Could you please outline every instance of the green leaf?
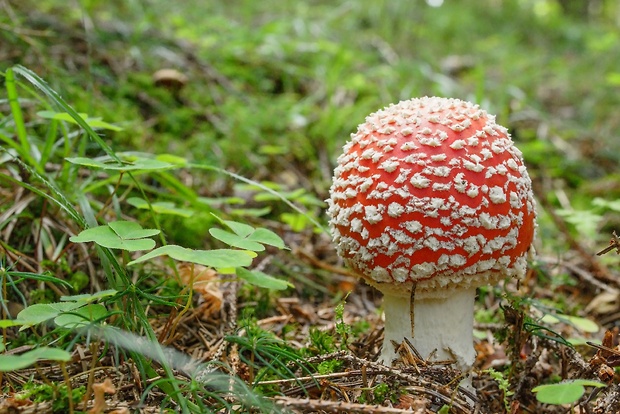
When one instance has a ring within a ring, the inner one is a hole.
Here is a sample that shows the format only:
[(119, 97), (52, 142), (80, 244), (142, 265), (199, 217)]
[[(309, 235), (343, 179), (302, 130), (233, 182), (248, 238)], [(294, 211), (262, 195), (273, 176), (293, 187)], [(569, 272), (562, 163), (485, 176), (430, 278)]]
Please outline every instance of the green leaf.
[(137, 222), (121, 221), (107, 223), (109, 224), (87, 229), (76, 236), (69, 237), (73, 243), (94, 242), (103, 247), (119, 249), (130, 251), (149, 250), (155, 247), (155, 241), (144, 238), (156, 235), (161, 231), (154, 229), (143, 229)]
[(62, 313), (53, 320), (57, 325), (61, 327), (73, 329), (84, 326), (93, 321), (105, 318), (108, 314), (106, 307), (100, 304), (89, 304), (69, 313)]
[(608, 85), (615, 87), (620, 86), (620, 72), (613, 72), (606, 75), (605, 79)]
[(571, 223), (580, 234), (594, 240), (596, 237), (600, 222), (603, 220), (603, 216), (592, 210), (574, 210), (558, 209), (556, 211), (558, 215), (564, 217), (567, 222)]
[(601, 388), (607, 385), (599, 381), (576, 379), (554, 384), (543, 385), (535, 387), (532, 392), (536, 393), (537, 400), (542, 403), (558, 405), (571, 404), (579, 400), (585, 392), (585, 386), (591, 386)]
[(278, 191), (277, 194), (269, 193), (265, 192), (263, 193), (259, 193), (254, 196), (254, 200), (259, 202), (272, 201), (278, 201), (283, 198), (289, 200), (308, 206), (324, 207), (325, 203), (314, 196), (310, 194), (304, 189), (299, 189), (291, 191)]
[(5, 319), (1, 320), (0, 321), (0, 328), (6, 328), (11, 327), (18, 326), (23, 324), (23, 321), (14, 320), (10, 320)]
[(213, 228), (209, 230), (210, 234), (215, 238), (231, 246), (254, 251), (265, 251), (264, 244), (270, 245), (283, 249), (286, 247), (283, 241), (277, 234), (270, 230), (262, 228), (257, 229), (244, 223), (220, 219), (218, 216), (214, 215), (219, 221), (231, 229), (233, 233), (221, 229)]
[(553, 314), (546, 314), (541, 318), (541, 322), (549, 324), (556, 324), (562, 322), (569, 324), (582, 331), (583, 332), (592, 333), (597, 333), (600, 329), (599, 325), (595, 322), (591, 320), (582, 317), (559, 314), (551, 315)]
[(170, 154), (160, 154), (155, 157), (155, 158), (160, 161), (181, 166), (181, 165), (185, 165), (189, 162), (184, 158), (176, 155)]
[(108, 297), (113, 296), (118, 292), (113, 289), (104, 290), (93, 294), (84, 294), (68, 296), (62, 296), (60, 299), (61, 301), (66, 302), (70, 301), (77, 302), (88, 303), (96, 301)]
[[(83, 113), (78, 113), (79, 116), (92, 128), (106, 129), (116, 131), (122, 131), (122, 128), (112, 124), (102, 121), (101, 118), (90, 118), (87, 114)], [(77, 121), (69, 114), (65, 112), (41, 111), (36, 114), (39, 116), (46, 119), (53, 119), (58, 120), (65, 121), (78, 125)]]
[(236, 234), (241, 237), (247, 237), (255, 231), (254, 227), (251, 226), (244, 223), (226, 220), (219, 220), (227, 226)]
[(240, 205), (245, 204), (245, 200), (240, 197), (219, 197), (215, 198), (211, 197), (199, 197), (195, 200), (199, 203), (207, 205), (211, 207), (220, 207), (225, 204), (228, 205)]
[(95, 159), (83, 157), (67, 157), (66, 160), (71, 163), (91, 168), (100, 169), (110, 171), (127, 171), (144, 170), (148, 171), (157, 170), (168, 170), (176, 167), (175, 164), (170, 163), (153, 159), (134, 156), (129, 159), (124, 159), (121, 165), (115, 160), (109, 157), (105, 157), (100, 159)]
[(266, 274), (262, 272), (254, 270), (250, 271), (250, 270), (244, 268), (238, 267), (236, 271), (237, 276), (242, 279), (249, 283), (258, 287), (270, 289), (275, 290), (283, 290), (294, 286), (288, 282), (274, 277)]
[(120, 238), (129, 239), (139, 239), (156, 235), (160, 233), (160, 231), (156, 229), (143, 229), (139, 223), (130, 221), (116, 221), (108, 223), (108, 225)]
[(296, 232), (300, 232), (313, 224), (308, 217), (304, 215), (296, 213), (282, 213), (280, 216), (280, 220), (284, 223), (290, 226), (292, 231)]
[(279, 145), (261, 145), (259, 149), (259, 153), (267, 155), (279, 155), (288, 154), (290, 151), (288, 147), (287, 146)]
[(116, 131), (120, 131), (124, 130), (122, 128), (112, 124), (106, 122), (101, 120), (100, 118), (89, 118), (85, 120), (92, 128), (106, 129)]
[(71, 163), (74, 164), (92, 168), (106, 169), (115, 167), (119, 167), (119, 163), (114, 160), (110, 160), (106, 161), (107, 163), (96, 160), (91, 158), (81, 157), (67, 157), (66, 160)]
[(20, 355), (0, 355), (0, 371), (7, 372), (18, 370), (28, 367), (41, 360), (50, 360), (66, 362), (71, 360), (71, 354), (68, 352), (60, 349), (47, 347), (41, 347), (24, 353)]
[(191, 217), (194, 213), (194, 211), (190, 209), (185, 209), (177, 207), (174, 203), (170, 202), (154, 202), (149, 205), (146, 201), (141, 198), (137, 197), (131, 197), (127, 199), (128, 203), (136, 208), (148, 210), (152, 208), (154, 212), (161, 214), (175, 215), (183, 217)]
[(592, 204), (595, 206), (606, 208), (617, 212), (620, 212), (620, 200), (617, 200), (609, 201), (599, 197), (597, 197), (593, 199)]
[(247, 217), (263, 217), (271, 212), (271, 208), (267, 207), (262, 208), (238, 208), (230, 210), (230, 214), (233, 215)]
[(83, 305), (82, 303), (70, 302), (57, 302), (59, 303), (39, 304), (34, 304), (24, 309), (17, 315), (16, 322), (24, 326), (20, 327), (20, 331), (48, 320), (56, 317), (63, 312), (71, 311)]
[(233, 233), (217, 228), (212, 228), (208, 231), (213, 237), (233, 247), (254, 251), (262, 251), (266, 248), (261, 244), (257, 242), (251, 241), (243, 237)]
[(252, 252), (228, 249), (204, 250), (195, 250), (186, 248), (176, 245), (166, 245), (158, 248), (128, 263), (128, 265), (133, 265), (156, 257), (165, 255), (176, 260), (189, 262), (215, 268), (225, 268), (241, 266), (249, 266), (256, 254)]
[(583, 346), (589, 345), (588, 344), (588, 342), (592, 343), (592, 341), (588, 338), (576, 337), (578, 338), (566, 338), (567, 342), (574, 347)]
[(263, 228), (257, 228), (250, 236), (249, 234), (248, 240), (250, 240), (269, 245), (282, 249), (286, 248), (286, 247), (282, 239), (274, 232), (270, 230)]
[(76, 243), (81, 242), (94, 242), (103, 247), (132, 251), (149, 250), (155, 247), (155, 242), (149, 239), (135, 240), (123, 240), (108, 226), (98, 226), (98, 227), (85, 230), (78, 235), (70, 238), (71, 241)]

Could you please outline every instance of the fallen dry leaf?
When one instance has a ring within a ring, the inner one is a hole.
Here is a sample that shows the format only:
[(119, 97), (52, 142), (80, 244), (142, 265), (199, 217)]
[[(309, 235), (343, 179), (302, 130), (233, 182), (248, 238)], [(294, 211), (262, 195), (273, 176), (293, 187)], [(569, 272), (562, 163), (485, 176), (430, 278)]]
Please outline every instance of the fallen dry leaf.
[(604, 315), (609, 314), (615, 312), (619, 309), (620, 302), (620, 292), (615, 290), (613, 291), (605, 291), (601, 293), (594, 297), (586, 307), (584, 311), (588, 313), (592, 313), (593, 312), (600, 315)]
[(103, 383), (97, 383), (93, 384), (94, 399), (94, 403), (92, 408), (88, 412), (88, 414), (103, 414), (105, 409), (107, 408), (107, 404), (105, 400), (105, 394), (113, 394), (117, 391), (112, 382), (110, 378), (106, 378)]
[(415, 414), (425, 414), (430, 403), (428, 399), (421, 397), (416, 396), (409, 394), (403, 394), (399, 397), (399, 401), (395, 408), (410, 410)]
[(34, 403), (31, 400), (26, 398), (22, 399), (11, 396), (5, 399), (0, 400), (0, 412), (6, 412), (8, 413), (17, 412), (24, 407), (32, 405)]

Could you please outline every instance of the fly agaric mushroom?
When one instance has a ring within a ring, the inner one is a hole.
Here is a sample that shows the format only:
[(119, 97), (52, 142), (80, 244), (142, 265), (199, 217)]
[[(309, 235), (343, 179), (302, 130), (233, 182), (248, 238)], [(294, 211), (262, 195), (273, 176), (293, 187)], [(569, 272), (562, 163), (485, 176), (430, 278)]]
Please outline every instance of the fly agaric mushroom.
[(431, 356), (440, 360), (454, 360), (460, 369), (469, 371), (475, 359), (473, 344), (473, 318), (476, 287), (493, 284), (506, 277), (522, 277), (526, 270), (526, 260), (535, 232), (535, 204), (530, 180), (520, 152), (514, 145), (506, 129), (496, 124), (493, 116), (471, 103), (455, 99), (424, 97), (394, 104), (368, 116), (351, 137), (338, 161), (328, 200), (331, 232), (338, 252), (348, 266), (384, 294), (385, 331), (381, 360), (390, 365), (397, 356), (393, 343), (400, 344), (406, 337), (424, 359)]

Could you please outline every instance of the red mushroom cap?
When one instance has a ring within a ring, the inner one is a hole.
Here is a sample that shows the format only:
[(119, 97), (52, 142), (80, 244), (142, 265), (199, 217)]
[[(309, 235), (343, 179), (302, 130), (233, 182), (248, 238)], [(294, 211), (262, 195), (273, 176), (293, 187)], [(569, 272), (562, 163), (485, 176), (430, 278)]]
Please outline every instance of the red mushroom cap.
[(349, 266), (381, 291), (401, 296), (410, 295), (412, 286), (416, 283), (416, 297), (443, 297), (452, 289), (473, 287), (493, 283), (507, 276), (522, 276), (526, 268), (526, 256), (534, 237), (535, 227), (535, 204), (529, 176), (523, 163), (522, 154), (514, 145), (506, 129), (496, 124), (493, 116), (471, 103), (455, 99), (424, 97), (394, 104), (368, 116), (344, 147), (344, 153), (339, 157), (328, 201), (331, 231), (339, 254)]

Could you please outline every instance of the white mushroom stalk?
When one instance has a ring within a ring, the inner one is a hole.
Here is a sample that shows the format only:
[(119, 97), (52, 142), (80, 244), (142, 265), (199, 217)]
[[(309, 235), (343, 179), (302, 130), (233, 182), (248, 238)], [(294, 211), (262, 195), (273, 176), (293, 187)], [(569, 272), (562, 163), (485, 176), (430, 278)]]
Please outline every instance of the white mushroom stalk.
[[(466, 371), (473, 365), (476, 355), (473, 346), (473, 318), (476, 293), (476, 287), (457, 291), (448, 298), (436, 298), (414, 299), (413, 308), (409, 297), (384, 295), (383, 305), (385, 318), (384, 341), (380, 361), (389, 366), (398, 358), (394, 344), (400, 344), (407, 338), (422, 358), (437, 361), (452, 361), (458, 369)], [(412, 327), (408, 331), (402, 328), (408, 326)], [(413, 322), (410, 315), (413, 314)]]
[[(520, 152), (514, 145), (506, 129), (496, 124), (494, 118), (476, 105), (456, 99), (426, 97), (401, 102), (369, 115), (344, 147), (336, 168), (328, 202), (331, 229), (337, 252), (354, 271), (384, 294), (385, 324), (385, 339), (382, 358), (385, 363), (391, 364), (396, 356), (392, 342), (401, 343), (406, 336), (423, 358), (431, 356), (436, 360), (455, 360), (459, 369), (468, 370), (475, 360), (472, 333), (475, 293), (478, 286), (495, 283), (507, 277), (522, 277), (526, 269), (526, 258), (535, 233), (535, 205), (530, 180)], [(410, 297), (415, 285), (415, 300), (411, 304)]]

